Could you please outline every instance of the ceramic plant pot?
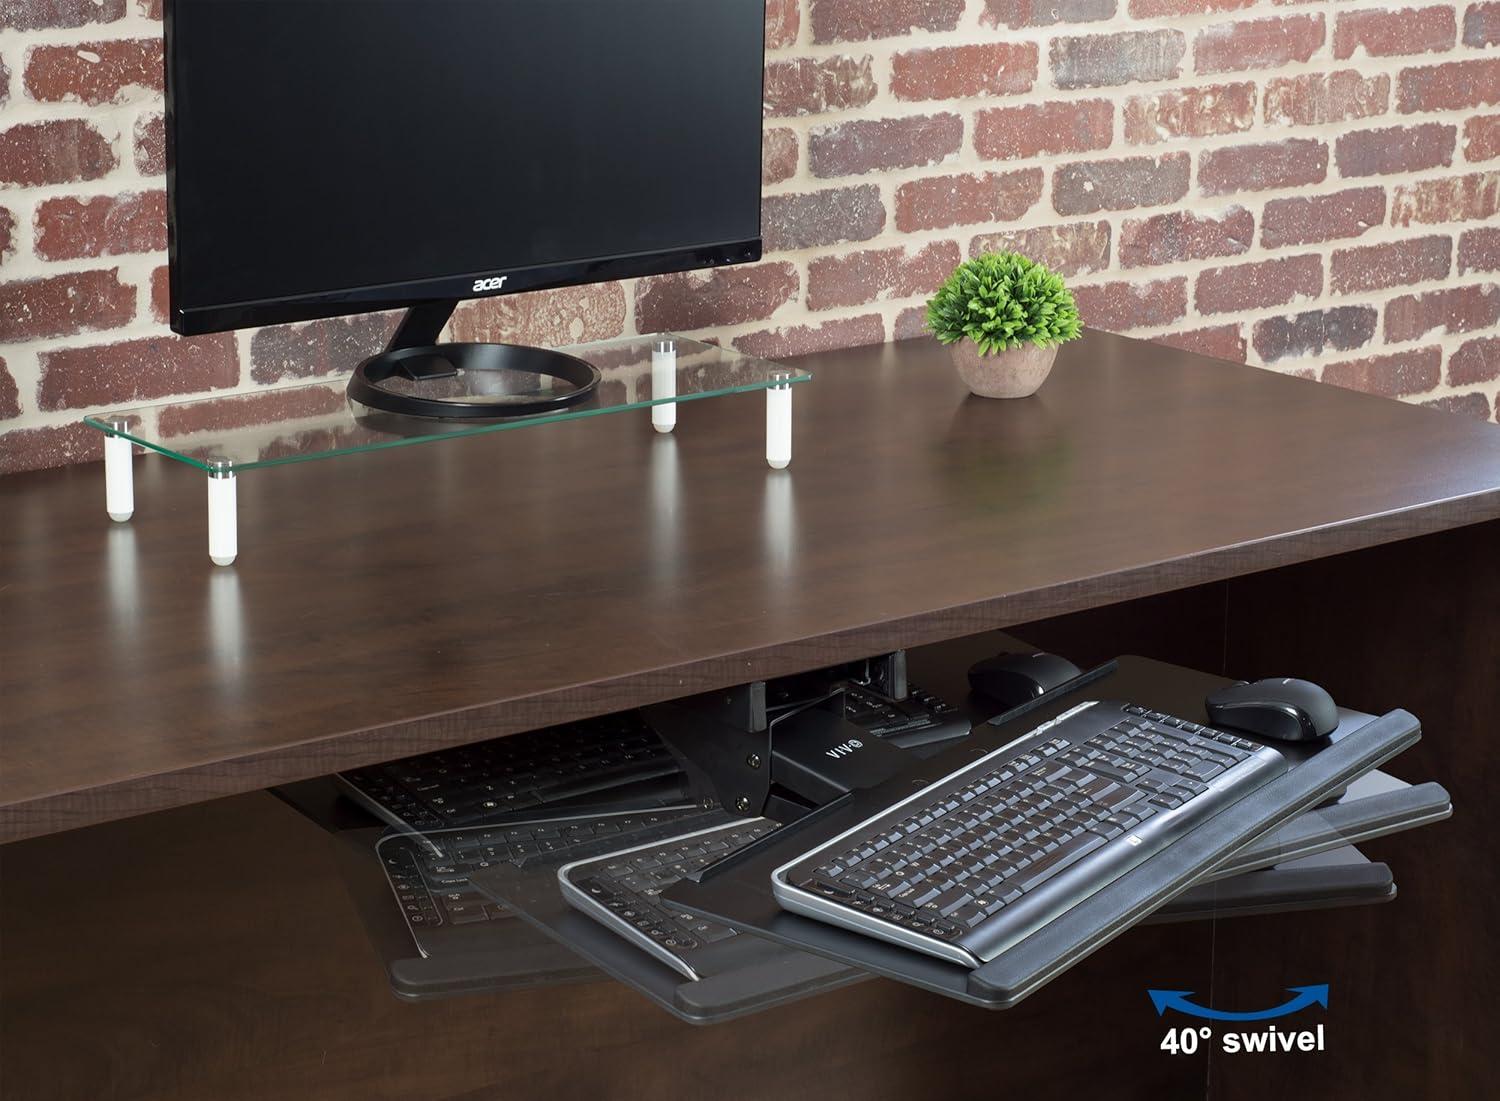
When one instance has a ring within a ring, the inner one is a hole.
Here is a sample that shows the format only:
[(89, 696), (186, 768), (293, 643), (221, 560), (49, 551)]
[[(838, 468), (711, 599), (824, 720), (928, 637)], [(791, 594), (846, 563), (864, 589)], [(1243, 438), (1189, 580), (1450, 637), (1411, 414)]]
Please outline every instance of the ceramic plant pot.
[(993, 398), (1021, 398), (1035, 393), (1047, 378), (1053, 366), (1057, 353), (1057, 345), (1044, 348), (1026, 344), (989, 355), (982, 355), (973, 340), (965, 339), (949, 346), (955, 365), (961, 378), (975, 395)]

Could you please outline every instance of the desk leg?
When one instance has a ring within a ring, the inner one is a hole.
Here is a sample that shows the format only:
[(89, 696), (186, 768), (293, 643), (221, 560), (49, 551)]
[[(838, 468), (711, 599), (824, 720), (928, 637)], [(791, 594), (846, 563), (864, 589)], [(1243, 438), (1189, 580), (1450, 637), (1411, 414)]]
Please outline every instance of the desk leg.
[[(653, 342), (652, 357), (652, 399), (675, 398), (677, 377), (675, 340), (661, 339)], [(675, 402), (651, 406), (652, 427), (659, 433), (671, 433), (675, 427), (678, 407)]]
[(783, 382), (766, 390), (766, 460), (773, 469), (784, 469), (789, 465), (792, 455), (792, 388), (789, 383)]
[(111, 519), (122, 523), (128, 521), (133, 516), (133, 459), (131, 442), (123, 436), (112, 433), (105, 433), (104, 451), (106, 482), (106, 510)]
[(229, 462), (218, 461), (208, 475), (208, 508), (209, 554), (215, 564), (225, 566), (231, 564), (237, 556), (237, 507), (236, 476)]

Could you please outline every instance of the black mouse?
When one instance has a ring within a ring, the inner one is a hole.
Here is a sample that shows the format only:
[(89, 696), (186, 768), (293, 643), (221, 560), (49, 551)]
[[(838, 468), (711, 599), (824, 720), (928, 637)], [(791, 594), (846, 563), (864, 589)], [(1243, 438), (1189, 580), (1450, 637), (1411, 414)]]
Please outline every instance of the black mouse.
[(1211, 725), (1279, 741), (1294, 742), (1310, 740), (1330, 735), (1339, 723), (1337, 707), (1331, 695), (1319, 686), (1308, 681), (1292, 678), (1270, 678), (1251, 683), (1245, 682), (1211, 693), (1204, 702)]
[(1028, 653), (1007, 653), (977, 662), (968, 671), (969, 682), (974, 691), (1000, 704), (1007, 710), (1035, 698), (1080, 675), (1081, 671), (1069, 661), (1054, 654), (1039, 651)]

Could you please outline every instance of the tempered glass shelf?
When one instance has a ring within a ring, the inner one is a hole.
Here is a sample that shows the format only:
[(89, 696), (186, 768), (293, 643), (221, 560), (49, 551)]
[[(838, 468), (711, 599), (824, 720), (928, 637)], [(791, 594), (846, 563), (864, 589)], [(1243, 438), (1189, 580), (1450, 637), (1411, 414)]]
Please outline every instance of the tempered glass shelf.
[[(347, 374), (242, 394), (131, 407), (84, 417), (87, 425), (206, 471), (243, 471), (457, 437), (480, 435), (542, 424), (774, 388), (811, 380), (808, 372), (685, 338), (664, 334), (580, 345), (560, 349), (592, 363), (602, 373), (599, 388), (588, 399), (560, 411), (491, 421), (425, 419), (386, 414), (352, 401), (346, 396)], [(506, 394), (546, 393), (553, 380), (527, 373), (507, 372), (485, 382), (503, 381)], [(668, 394), (660, 358), (653, 380), (653, 350), (666, 341), (675, 353), (674, 394)]]

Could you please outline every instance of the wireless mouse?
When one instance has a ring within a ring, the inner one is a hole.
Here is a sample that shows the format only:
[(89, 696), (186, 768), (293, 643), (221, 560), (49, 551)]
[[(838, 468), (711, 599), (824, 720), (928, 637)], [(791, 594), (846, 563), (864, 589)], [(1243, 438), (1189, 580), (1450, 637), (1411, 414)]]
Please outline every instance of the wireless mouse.
[(1211, 725), (1273, 740), (1289, 742), (1307, 741), (1331, 734), (1339, 722), (1336, 704), (1328, 692), (1309, 681), (1292, 678), (1270, 678), (1251, 683), (1245, 682), (1211, 693), (1204, 702)]
[(1054, 654), (1038, 651), (1029, 653), (1007, 653), (977, 662), (968, 671), (971, 688), (976, 692), (1000, 704), (1007, 710), (1034, 698), (1080, 675), (1081, 671), (1069, 661)]

